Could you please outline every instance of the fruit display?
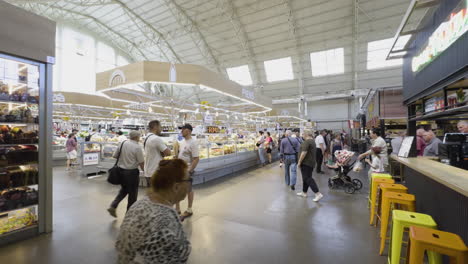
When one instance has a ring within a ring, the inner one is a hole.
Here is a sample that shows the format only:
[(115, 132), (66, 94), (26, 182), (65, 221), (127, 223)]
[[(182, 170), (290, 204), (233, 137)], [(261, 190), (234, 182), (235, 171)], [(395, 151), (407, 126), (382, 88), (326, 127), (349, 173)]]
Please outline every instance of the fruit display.
[(20, 187), (16, 188), (11, 188), (0, 191), (0, 213), (3, 212), (18, 209), (20, 209), (24, 207), (38, 204), (38, 193), (35, 189), (28, 187)]
[(13, 231), (27, 227), (35, 225), (37, 222), (37, 216), (34, 212), (35, 208), (27, 208), (25, 209), (19, 210), (11, 212), (5, 217), (0, 214), (0, 235)]
[(23, 129), (19, 127), (17, 127), (6, 125), (1, 125), (0, 128), (0, 144), (35, 144), (39, 142), (38, 133), (37, 131), (23, 131)]

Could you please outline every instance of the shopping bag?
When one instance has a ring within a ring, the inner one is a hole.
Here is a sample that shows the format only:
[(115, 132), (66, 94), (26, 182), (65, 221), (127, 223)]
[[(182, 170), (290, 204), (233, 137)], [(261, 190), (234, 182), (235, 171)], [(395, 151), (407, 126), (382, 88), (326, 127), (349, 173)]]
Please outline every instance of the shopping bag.
[(361, 161), (357, 161), (353, 167), (353, 171), (356, 172), (358, 172), (362, 170), (363, 169), (363, 165)]
[(120, 169), (119, 167), (115, 165), (115, 166), (108, 170), (108, 174), (107, 181), (112, 184), (115, 185), (119, 185), (121, 184), (120, 175)]

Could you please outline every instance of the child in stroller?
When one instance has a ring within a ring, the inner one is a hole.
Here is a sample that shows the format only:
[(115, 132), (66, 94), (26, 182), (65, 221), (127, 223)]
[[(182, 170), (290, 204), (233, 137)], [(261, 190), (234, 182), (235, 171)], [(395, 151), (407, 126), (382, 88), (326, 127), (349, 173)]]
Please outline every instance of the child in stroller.
[(328, 168), (335, 170), (338, 174), (332, 177), (328, 181), (328, 185), (330, 189), (334, 189), (343, 188), (345, 192), (349, 194), (353, 194), (356, 190), (360, 190), (363, 186), (361, 181), (358, 179), (352, 179), (348, 174), (351, 170), (356, 161), (355, 161), (350, 164), (351, 159), (354, 155), (354, 152), (345, 150), (336, 150), (334, 155), (336, 159), (336, 163), (331, 165), (326, 164)]

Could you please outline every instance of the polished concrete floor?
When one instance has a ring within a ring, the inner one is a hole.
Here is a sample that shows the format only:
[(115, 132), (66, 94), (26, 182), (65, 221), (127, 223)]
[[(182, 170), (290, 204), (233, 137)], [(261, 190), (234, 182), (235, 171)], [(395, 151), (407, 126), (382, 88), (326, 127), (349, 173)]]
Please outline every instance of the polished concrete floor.
[[(386, 257), (378, 256), (378, 234), (376, 229), (369, 226), (366, 204), (367, 183), (361, 193), (349, 195), (340, 190), (328, 190), (327, 180), (330, 175), (314, 175), (325, 197), (318, 203), (312, 202), (312, 197), (302, 198), (285, 186), (283, 172), (276, 163), (262, 168), (195, 187), (196, 197), (194, 216), (183, 223), (192, 244), (192, 253), (188, 263), (244, 263), (294, 263), (369, 264), (386, 263)], [(114, 243), (125, 212), (126, 201), (119, 206), (117, 221), (110, 217), (105, 209), (119, 189), (106, 183), (104, 177), (90, 179), (80, 178), (76, 172), (66, 173), (63, 168), (55, 168), (54, 173), (54, 232), (46, 235), (0, 248), (0, 263), (22, 264), (27, 263), (61, 264), (116, 263)], [(365, 174), (351, 176), (360, 178), (365, 182)], [(140, 188), (140, 197), (144, 194), (144, 190)], [(298, 181), (298, 191), (302, 184)]]

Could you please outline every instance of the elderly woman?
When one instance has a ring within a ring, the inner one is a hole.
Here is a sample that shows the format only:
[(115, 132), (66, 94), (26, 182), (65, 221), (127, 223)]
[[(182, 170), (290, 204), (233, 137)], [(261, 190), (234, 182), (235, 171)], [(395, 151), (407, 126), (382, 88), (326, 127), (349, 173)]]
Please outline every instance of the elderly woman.
[(146, 197), (136, 202), (127, 213), (121, 227), (116, 246), (119, 257), (119, 263), (130, 263), (134, 264), (153, 263), (186, 263), (190, 253), (191, 247), (182, 226), (177, 213), (173, 208), (175, 203), (182, 201), (186, 196), (190, 188), (192, 180), (189, 176), (187, 163), (180, 159), (174, 159), (172, 160), (163, 160), (159, 163), (159, 167), (153, 175), (151, 179), (151, 190)]

